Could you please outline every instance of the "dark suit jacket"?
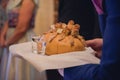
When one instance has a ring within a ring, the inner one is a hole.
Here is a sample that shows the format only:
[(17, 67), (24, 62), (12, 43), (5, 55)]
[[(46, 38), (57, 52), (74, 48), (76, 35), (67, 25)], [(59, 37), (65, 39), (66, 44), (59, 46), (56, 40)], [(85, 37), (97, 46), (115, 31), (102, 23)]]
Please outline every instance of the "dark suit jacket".
[[(85, 39), (89, 40), (87, 39), (91, 39), (95, 37), (101, 37), (99, 30), (99, 27), (98, 22), (96, 18), (97, 18), (97, 15), (94, 7), (91, 1), (92, 0), (59, 0), (60, 4), (59, 2), (59, 10), (58, 14), (59, 12), (58, 18), (58, 22), (63, 22), (68, 23), (69, 20), (73, 20), (76, 22), (74, 23), (80, 24), (81, 28), (80, 26), (80, 35), (82, 35)], [(96, 32), (94, 35), (95, 30)]]
[(100, 27), (102, 32), (103, 38), (103, 43), (102, 56), (101, 63), (99, 64), (88, 64), (84, 65), (71, 68), (65, 69), (64, 78), (64, 80), (120, 80), (120, 0), (103, 0), (104, 4), (103, 9), (104, 7), (104, 13), (99, 15)]

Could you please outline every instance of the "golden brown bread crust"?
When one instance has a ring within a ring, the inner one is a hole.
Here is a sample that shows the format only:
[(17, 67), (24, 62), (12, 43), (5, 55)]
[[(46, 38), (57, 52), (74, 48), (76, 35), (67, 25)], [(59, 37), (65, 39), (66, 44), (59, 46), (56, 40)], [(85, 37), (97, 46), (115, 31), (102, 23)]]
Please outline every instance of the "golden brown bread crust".
[(45, 54), (48, 55), (60, 54), (68, 52), (77, 51), (81, 51), (85, 50), (85, 46), (86, 46), (84, 38), (81, 36), (79, 34), (80, 25), (76, 24), (73, 23), (75, 22), (71, 20), (67, 23), (69, 24), (61, 23), (56, 23), (53, 29), (53, 26), (52, 29), (48, 31), (48, 32), (44, 34), (45, 42), (46, 40), (46, 45)]
[(77, 51), (81, 51), (85, 50), (85, 45), (81, 42), (83, 41), (78, 40), (80, 39), (74, 38), (71, 36), (69, 36), (65, 37), (61, 42), (60, 39), (61, 35), (57, 35), (56, 39), (55, 37), (53, 41), (52, 39), (52, 41), (47, 43), (46, 46), (46, 50), (45, 51), (46, 55), (60, 54), (68, 52)]

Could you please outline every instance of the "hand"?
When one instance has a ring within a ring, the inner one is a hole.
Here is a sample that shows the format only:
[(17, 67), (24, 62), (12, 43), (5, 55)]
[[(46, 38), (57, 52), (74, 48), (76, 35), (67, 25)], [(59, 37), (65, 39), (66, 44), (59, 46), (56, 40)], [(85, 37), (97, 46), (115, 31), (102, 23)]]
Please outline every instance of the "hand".
[(103, 41), (101, 38), (97, 38), (95, 39), (94, 39), (86, 41), (86, 45), (89, 47), (90, 47), (96, 51), (96, 52), (95, 56), (99, 58), (101, 58), (102, 53), (102, 49)]
[(7, 42), (9, 41), (5, 41), (5, 44), (3, 44), (7, 47), (11, 45)]
[(0, 35), (0, 47), (5, 47), (5, 37), (2, 35)]

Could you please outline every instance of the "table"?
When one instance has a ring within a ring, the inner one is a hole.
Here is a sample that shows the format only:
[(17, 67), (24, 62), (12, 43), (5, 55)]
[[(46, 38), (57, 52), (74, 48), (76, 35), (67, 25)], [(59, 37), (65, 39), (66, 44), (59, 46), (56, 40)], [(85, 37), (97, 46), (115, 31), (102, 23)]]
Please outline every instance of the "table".
[[(73, 52), (62, 54), (49, 56), (45, 55), (38, 54), (32, 53), (32, 42), (24, 42), (26, 43), (22, 43), (10, 46), (9, 50), (10, 52), (8, 60), (9, 61), (7, 65), (7, 68), (6, 73), (8, 73), (10, 68), (8, 67), (10, 67), (11, 59), (13, 56), (16, 57), (18, 57), (26, 61), (27, 62), (28, 62), (33, 66), (40, 72), (44, 72), (45, 70), (54, 69), (61, 69), (69, 67), (81, 65), (86, 64), (92, 63), (99, 64), (100, 60), (94, 56), (94, 51), (90, 48), (86, 48), (86, 50), (84, 51), (79, 51)], [(8, 75), (5, 76), (8, 77)], [(17, 64), (16, 67), (17, 69)]]

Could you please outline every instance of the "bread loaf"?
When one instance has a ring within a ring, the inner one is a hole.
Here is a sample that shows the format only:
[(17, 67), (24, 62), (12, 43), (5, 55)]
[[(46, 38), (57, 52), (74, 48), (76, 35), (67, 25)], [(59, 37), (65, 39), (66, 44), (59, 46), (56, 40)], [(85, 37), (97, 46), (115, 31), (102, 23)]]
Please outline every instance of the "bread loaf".
[(78, 51), (82, 51), (85, 50), (85, 46), (86, 46), (84, 38), (80, 35), (79, 34), (80, 25), (76, 24), (75, 25), (73, 20), (71, 20), (67, 23), (69, 24), (61, 23), (56, 23), (54, 26), (52, 25), (50, 30), (44, 34), (45, 42), (46, 40), (46, 45), (45, 54), (47, 55), (62, 54), (68, 52)]

